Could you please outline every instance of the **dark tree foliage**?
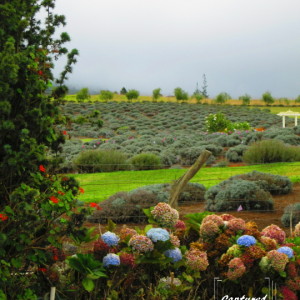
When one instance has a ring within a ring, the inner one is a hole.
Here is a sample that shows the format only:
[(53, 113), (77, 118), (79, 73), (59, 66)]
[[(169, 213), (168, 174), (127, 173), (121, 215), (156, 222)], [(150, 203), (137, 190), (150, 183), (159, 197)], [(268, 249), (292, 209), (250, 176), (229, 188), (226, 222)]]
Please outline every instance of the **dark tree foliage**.
[[(78, 193), (79, 187), (77, 181), (66, 177), (62, 178), (51, 173), (51, 164), (47, 159), (47, 153), (51, 151), (58, 152), (60, 143), (64, 141), (63, 134), (55, 129), (55, 125), (62, 120), (57, 104), (67, 91), (64, 82), (76, 61), (77, 50), (68, 51), (63, 45), (71, 39), (66, 32), (57, 37), (56, 29), (65, 25), (65, 17), (53, 13), (55, 0), (1, 0), (0, 6), (0, 172), (0, 299), (36, 299), (36, 294), (41, 295), (48, 291), (50, 282), (36, 272), (39, 267), (50, 267), (53, 262), (53, 247), (60, 247), (59, 237), (68, 234), (76, 238), (78, 231), (84, 237), (84, 230), (81, 226), (84, 218), (79, 209), (76, 214), (71, 212), (76, 203), (74, 196)], [(52, 71), (56, 60), (63, 55), (67, 55), (67, 63), (59, 78), (54, 79)], [(43, 23), (37, 16), (42, 10), (45, 17)], [(29, 271), (31, 275), (19, 277)], [(61, 217), (68, 214), (68, 220)]]

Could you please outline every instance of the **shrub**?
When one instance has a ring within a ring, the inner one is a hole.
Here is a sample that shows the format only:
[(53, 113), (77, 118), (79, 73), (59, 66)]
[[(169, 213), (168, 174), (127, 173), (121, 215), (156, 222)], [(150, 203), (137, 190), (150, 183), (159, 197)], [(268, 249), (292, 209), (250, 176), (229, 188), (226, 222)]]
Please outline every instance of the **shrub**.
[(81, 102), (85, 100), (90, 99), (90, 94), (88, 88), (83, 88), (76, 94), (76, 98), (78, 102)]
[(100, 93), (99, 98), (104, 101), (112, 100), (114, 96), (113, 92), (112, 92), (108, 90), (101, 90)]
[(138, 99), (139, 95), (140, 95), (138, 91), (133, 89), (129, 90), (126, 94), (126, 98), (129, 100), (127, 101), (130, 101), (134, 99)]
[(273, 104), (274, 102), (275, 101), (270, 92), (266, 92), (262, 95), (262, 99), (265, 103), (267, 105)]
[(250, 104), (251, 96), (247, 94), (241, 96), (240, 95), (239, 100), (242, 100), (242, 104), (244, 105), (248, 105)]
[(159, 169), (161, 166), (161, 162), (160, 157), (152, 153), (141, 153), (135, 156), (130, 159), (130, 162), (133, 166), (135, 170), (152, 170)]
[(187, 92), (185, 92), (182, 88), (178, 87), (174, 89), (174, 94), (176, 98), (177, 101), (181, 100), (185, 101), (183, 100), (188, 100), (189, 96)]
[(264, 140), (253, 144), (244, 152), (243, 160), (248, 163), (264, 163), (281, 162), (285, 162), (298, 161), (300, 158), (300, 148), (294, 148), (293, 146), (289, 146), (285, 145), (282, 141), (276, 140)]
[(233, 147), (229, 149), (226, 153), (226, 159), (231, 162), (242, 162), (243, 160), (243, 155), (246, 150), (249, 147), (245, 145), (239, 145), (234, 147)]
[(158, 89), (154, 89), (152, 92), (152, 95), (153, 101), (157, 101), (162, 95), (161, 92), (161, 88), (156, 88)]
[[(148, 208), (155, 205), (160, 202), (167, 202), (168, 200), (171, 186), (168, 184), (156, 184), (142, 187), (128, 192), (119, 192), (100, 203), (102, 209), (93, 213), (89, 218), (89, 220), (95, 222), (106, 223), (110, 219), (117, 223), (130, 222), (142, 223), (146, 221), (147, 218), (143, 211), (144, 208)], [(197, 183), (188, 183), (187, 185), (179, 197), (179, 204), (190, 202), (200, 202), (204, 201), (205, 186)]]
[(75, 158), (73, 162), (74, 164), (80, 172), (86, 172), (90, 173), (95, 172), (109, 172), (116, 171), (125, 170), (129, 168), (128, 164), (126, 162), (127, 158), (126, 155), (119, 151), (115, 150), (87, 150), (82, 152)]
[(230, 121), (225, 117), (223, 113), (219, 113), (215, 114), (209, 114), (206, 118), (206, 122), (205, 120), (206, 125), (206, 129), (209, 133), (226, 131), (226, 130), (232, 126)]
[(291, 204), (285, 207), (283, 215), (282, 214), (281, 220), (282, 224), (286, 227), (290, 227), (290, 225), (294, 226), (300, 222), (300, 204), (299, 202), (297, 203)]
[(225, 92), (221, 92), (223, 93), (218, 94), (215, 99), (215, 102), (218, 104), (224, 104), (226, 101), (231, 99), (231, 96), (227, 93)]
[(269, 173), (265, 173), (256, 171), (252, 171), (252, 172), (244, 174), (234, 176), (229, 178), (229, 180), (234, 180), (239, 179), (251, 181), (255, 182), (263, 189), (269, 192), (273, 195), (283, 194), (287, 194), (291, 192), (292, 190), (292, 183), (290, 179), (288, 177), (279, 175), (274, 175)]
[(205, 195), (206, 205), (205, 209), (209, 211), (227, 211), (236, 210), (241, 205), (244, 210), (273, 210), (273, 201), (269, 192), (263, 190), (259, 185), (254, 182), (243, 180), (235, 179), (237, 180), (228, 180), (224, 181), (217, 185), (212, 187), (206, 191)]

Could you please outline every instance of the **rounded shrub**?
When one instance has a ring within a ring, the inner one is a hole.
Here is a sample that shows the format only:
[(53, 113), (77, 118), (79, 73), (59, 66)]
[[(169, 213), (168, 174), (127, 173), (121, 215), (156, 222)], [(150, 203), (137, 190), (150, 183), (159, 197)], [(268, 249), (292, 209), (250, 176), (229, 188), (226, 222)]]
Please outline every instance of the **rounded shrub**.
[(264, 163), (281, 162), (285, 162), (298, 161), (300, 158), (300, 148), (294, 148), (290, 146), (285, 145), (282, 141), (276, 140), (263, 140), (253, 144), (244, 152), (243, 160), (248, 163)]
[(299, 203), (292, 204), (285, 207), (284, 212), (281, 218), (281, 220), (282, 224), (286, 227), (289, 227), (290, 225), (294, 226), (300, 222), (300, 202), (297, 202)]
[[(128, 222), (133, 222), (137, 223), (141, 222), (145, 222), (147, 218), (143, 211), (144, 208), (148, 208), (155, 205), (160, 202), (167, 202), (169, 198), (171, 188), (170, 184), (156, 184), (141, 187), (128, 192), (119, 192), (113, 195), (101, 203), (101, 210), (94, 211), (88, 220), (95, 222), (105, 223), (110, 219), (117, 223)], [(179, 204), (190, 202), (203, 202), (206, 189), (202, 184), (196, 183), (188, 183), (180, 195), (178, 200)]]
[(228, 211), (237, 210), (240, 204), (244, 210), (273, 210), (273, 200), (269, 192), (263, 190), (259, 185), (254, 182), (243, 180), (236, 180), (228, 180), (224, 181), (217, 185), (212, 187), (206, 191), (205, 195), (206, 205), (205, 209), (209, 211)]
[(235, 180), (240, 179), (254, 182), (260, 186), (260, 188), (261, 188), (269, 192), (273, 195), (286, 194), (290, 193), (292, 190), (292, 183), (290, 179), (288, 177), (279, 175), (274, 175), (269, 173), (265, 173), (256, 171), (252, 171), (252, 172), (231, 177), (229, 180)]
[(120, 151), (114, 150), (87, 150), (82, 152), (75, 158), (73, 162), (76, 167), (78, 171), (91, 173), (92, 172), (108, 172), (124, 170), (128, 169), (129, 167), (126, 161), (127, 159), (126, 155)]
[(152, 153), (141, 153), (137, 155), (136, 155), (130, 159), (130, 162), (135, 170), (152, 170), (161, 168), (161, 161), (160, 157)]
[(246, 150), (248, 147), (245, 145), (241, 145), (243, 144), (236, 146), (229, 149), (228, 150), (226, 153), (226, 159), (230, 162), (242, 162), (243, 160), (243, 155)]

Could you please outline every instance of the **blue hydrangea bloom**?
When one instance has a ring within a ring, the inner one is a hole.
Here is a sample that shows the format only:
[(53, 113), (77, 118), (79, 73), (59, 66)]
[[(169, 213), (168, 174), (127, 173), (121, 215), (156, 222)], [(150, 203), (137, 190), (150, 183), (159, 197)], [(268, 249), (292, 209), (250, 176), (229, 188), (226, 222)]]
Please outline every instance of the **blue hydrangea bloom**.
[(170, 249), (164, 252), (164, 255), (167, 257), (172, 259), (172, 262), (176, 262), (181, 260), (182, 258), (182, 254), (180, 249), (178, 248), (174, 248), (176, 249)]
[(120, 257), (118, 255), (111, 253), (107, 254), (104, 258), (103, 256), (103, 266), (106, 267), (111, 266), (109, 265), (116, 266), (120, 265)]
[(256, 239), (252, 236), (248, 235), (244, 235), (242, 236), (237, 240), (237, 244), (241, 246), (249, 247), (250, 246), (256, 244)]
[(104, 243), (105, 243), (109, 246), (116, 246), (118, 243), (120, 239), (115, 233), (108, 231), (101, 235), (101, 237)]
[(284, 246), (277, 249), (278, 252), (286, 254), (289, 258), (292, 258), (294, 255), (293, 251), (290, 247)]
[(170, 239), (170, 236), (167, 230), (160, 228), (152, 228), (146, 233), (147, 237), (151, 239), (153, 242), (162, 241), (166, 241)]

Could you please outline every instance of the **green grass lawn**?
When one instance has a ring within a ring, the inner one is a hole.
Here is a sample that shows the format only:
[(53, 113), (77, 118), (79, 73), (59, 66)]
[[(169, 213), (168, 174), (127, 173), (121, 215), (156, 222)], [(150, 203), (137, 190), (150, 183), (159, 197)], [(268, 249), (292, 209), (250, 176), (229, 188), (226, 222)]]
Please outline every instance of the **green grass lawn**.
[[(259, 107), (262, 109), (269, 109), (272, 114), (277, 114), (281, 112), (285, 112), (289, 110), (293, 111), (294, 112), (300, 112), (300, 107), (298, 106), (289, 106), (283, 107), (273, 106), (275, 107), (271, 106), (266, 106), (264, 107)], [(294, 118), (293, 116), (292, 118)]]
[[(128, 191), (146, 185), (164, 183), (169, 183), (177, 179), (185, 173), (186, 169), (165, 169), (161, 170), (141, 171), (125, 171), (106, 173), (78, 174), (74, 176), (80, 183), (81, 187), (84, 187), (85, 193), (78, 198), (82, 201), (95, 202), (100, 202), (119, 191)], [(202, 168), (191, 181), (201, 183), (207, 188), (217, 184), (222, 181), (227, 179), (232, 176), (249, 172), (255, 170), (268, 173), (287, 176), (294, 182), (300, 182), (300, 162), (296, 163), (278, 163), (240, 167), (229, 167), (221, 168), (217, 167), (209, 168)]]

